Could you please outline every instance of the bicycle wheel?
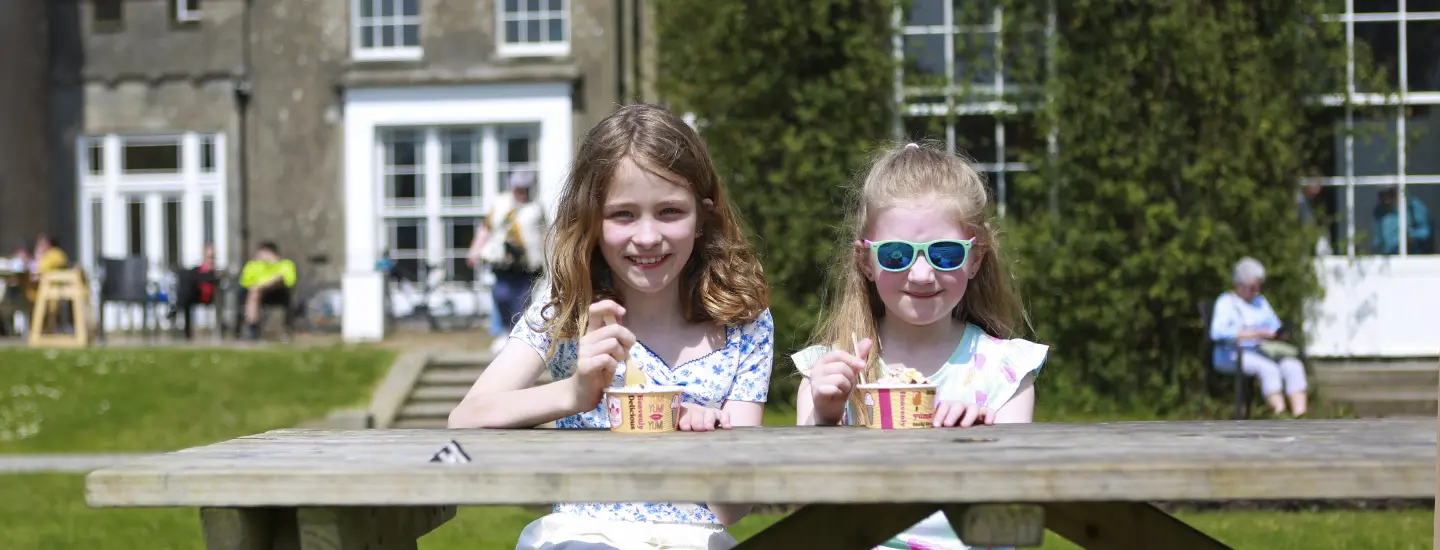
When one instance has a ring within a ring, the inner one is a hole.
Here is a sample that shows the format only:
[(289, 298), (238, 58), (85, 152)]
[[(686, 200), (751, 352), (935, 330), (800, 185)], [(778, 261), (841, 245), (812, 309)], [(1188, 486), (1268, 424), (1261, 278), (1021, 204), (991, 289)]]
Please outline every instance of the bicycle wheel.
[(315, 332), (330, 333), (340, 332), (342, 328), (343, 297), (339, 284), (333, 283), (327, 283), (315, 288), (306, 298), (303, 303), (302, 320), (307, 330)]
[(465, 286), (457, 283), (445, 283), (436, 289), (436, 294), (443, 297), (432, 298), (425, 312), (427, 322), (432, 331), (446, 332), (470, 329), (475, 323), (474, 315), (462, 313), (461, 309), (454, 298), (450, 297), (455, 294), (468, 292)]

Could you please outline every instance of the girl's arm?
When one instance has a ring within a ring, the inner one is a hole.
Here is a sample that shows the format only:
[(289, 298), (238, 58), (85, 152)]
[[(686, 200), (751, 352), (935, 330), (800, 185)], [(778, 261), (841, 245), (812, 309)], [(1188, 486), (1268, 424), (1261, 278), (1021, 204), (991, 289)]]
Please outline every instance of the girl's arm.
[(1035, 401), (1034, 380), (1034, 375), (1027, 375), (1022, 380), (1013, 397), (995, 413), (994, 423), (1032, 423)]
[(533, 384), (544, 370), (545, 364), (538, 352), (518, 339), (512, 338), (484, 371), (461, 402), (449, 415), (448, 428), (529, 428), (586, 410), (578, 402), (574, 376), (538, 387)]
[(796, 402), (796, 424), (801, 426), (812, 425), (816, 425), (814, 414), (813, 399), (809, 379), (804, 377), (799, 384)]
[[(737, 401), (727, 401), (722, 408), (729, 416), (732, 427), (751, 426), (762, 426), (763, 418), (764, 404), (759, 402)], [(722, 524), (728, 526), (734, 524), (747, 515), (753, 508), (753, 504), (725, 504), (711, 503), (707, 505)]]

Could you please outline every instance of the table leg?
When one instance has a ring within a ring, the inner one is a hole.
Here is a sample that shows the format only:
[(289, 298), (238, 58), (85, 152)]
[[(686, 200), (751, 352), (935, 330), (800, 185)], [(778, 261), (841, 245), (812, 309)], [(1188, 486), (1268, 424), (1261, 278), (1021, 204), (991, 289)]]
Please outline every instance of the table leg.
[(417, 549), (417, 539), (454, 517), (457, 509), (453, 506), (433, 507), (349, 507), (293, 508), (205, 508), (201, 513), (207, 550), (340, 550), (365, 549), (370, 550)]
[(1230, 547), (1201, 532), (1148, 503), (1122, 502), (1071, 502), (1045, 504), (1046, 527), (1081, 547), (1092, 550), (1130, 550), (1160, 548), (1175, 550), (1229, 550)]
[(739, 549), (821, 548), (843, 550), (868, 550), (873, 548), (938, 511), (943, 511), (961, 540), (972, 547), (987, 546), (1039, 547), (1043, 542), (1044, 526), (1044, 511), (1041, 506), (1021, 504), (959, 504), (942, 506), (938, 504), (824, 504), (806, 506), (742, 544)]

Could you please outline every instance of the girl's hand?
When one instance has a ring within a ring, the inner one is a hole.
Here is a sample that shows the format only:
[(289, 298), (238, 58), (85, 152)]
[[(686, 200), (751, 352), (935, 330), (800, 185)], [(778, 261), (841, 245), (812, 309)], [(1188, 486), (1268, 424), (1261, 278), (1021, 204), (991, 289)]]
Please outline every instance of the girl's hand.
[(866, 366), (865, 360), (870, 352), (872, 341), (868, 338), (859, 342), (859, 356), (837, 349), (824, 354), (810, 370), (810, 381), (811, 395), (817, 423), (822, 419), (831, 424), (838, 423), (844, 411), (844, 404), (854, 390), (860, 374)]
[[(637, 342), (634, 334), (619, 323), (625, 309), (612, 300), (602, 300), (591, 305), (588, 311), (587, 332), (578, 342), (576, 371), (574, 375), (576, 404), (579, 410), (590, 410), (598, 406), (603, 397), (604, 390), (611, 385), (619, 363), (628, 358), (628, 350)], [(607, 326), (603, 323), (607, 316), (616, 319), (616, 323)]]
[(682, 431), (711, 431), (717, 429), (731, 429), (732, 427), (728, 413), (722, 410), (707, 408), (696, 404), (684, 403), (681, 408), (678, 420), (678, 428)]
[(986, 425), (994, 425), (994, 411), (986, 407), (961, 402), (945, 401), (940, 401), (937, 405), (933, 419), (932, 427), (971, 427), (977, 420)]

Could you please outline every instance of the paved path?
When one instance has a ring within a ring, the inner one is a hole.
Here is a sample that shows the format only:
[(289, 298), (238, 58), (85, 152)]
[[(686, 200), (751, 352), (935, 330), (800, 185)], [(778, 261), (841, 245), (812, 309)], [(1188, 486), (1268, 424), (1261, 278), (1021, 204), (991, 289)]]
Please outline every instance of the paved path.
[(155, 453), (71, 454), (0, 454), (0, 474), (51, 472), (88, 473), (93, 470), (132, 461)]

